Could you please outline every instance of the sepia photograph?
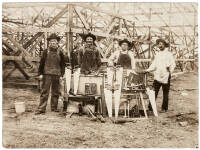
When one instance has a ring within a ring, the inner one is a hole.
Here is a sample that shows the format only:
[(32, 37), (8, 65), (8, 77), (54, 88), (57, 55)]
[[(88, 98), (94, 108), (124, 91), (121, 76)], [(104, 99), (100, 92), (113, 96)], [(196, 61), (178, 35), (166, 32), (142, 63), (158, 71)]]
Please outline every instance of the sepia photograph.
[(148, 2), (119, 2), (115, 1), (105, 2), (80, 2), (76, 1), (64, 2), (49, 1), (41, 2), (28, 1), (20, 2), (1, 2), (2, 10), (2, 94), (2, 148), (63, 148), (67, 149), (106, 148), (199, 148), (199, 118), (198, 37), (198, 0), (189, 2), (164, 1)]

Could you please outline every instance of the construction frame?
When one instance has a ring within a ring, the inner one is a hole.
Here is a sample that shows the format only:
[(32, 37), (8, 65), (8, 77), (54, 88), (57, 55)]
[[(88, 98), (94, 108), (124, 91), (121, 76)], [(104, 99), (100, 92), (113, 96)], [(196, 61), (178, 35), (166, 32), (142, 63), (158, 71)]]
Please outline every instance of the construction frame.
[[(4, 72), (3, 76), (3, 80), (6, 80), (17, 68), (23, 74), (26, 79), (30, 78), (29, 74), (22, 66), (21, 61), (26, 67), (37, 68), (38, 62), (40, 60), (41, 52), (48, 47), (46, 40), (50, 33), (56, 33), (61, 37), (60, 48), (70, 57), (71, 50), (75, 48), (78, 42), (81, 41), (81, 35), (90, 32), (97, 36), (96, 44), (98, 49), (102, 56), (102, 60), (106, 62), (108, 53), (113, 47), (113, 39), (121, 40), (125, 37), (134, 43), (133, 48), (136, 60), (142, 68), (147, 68), (152, 60), (157, 50), (154, 40), (160, 37), (166, 39), (169, 43), (169, 50), (173, 53), (176, 60), (177, 70), (184, 73), (187, 69), (192, 70), (196, 67), (195, 62), (198, 58), (198, 46), (197, 3), (165, 3), (161, 6), (167, 6), (162, 8), (163, 11), (152, 8), (153, 3), (147, 3), (142, 5), (139, 3), (130, 3), (129, 7), (132, 8), (133, 12), (121, 12), (122, 3), (3, 3), (2, 22), (2, 51), (3, 67), (10, 62), (14, 63), (14, 68), (8, 72)], [(180, 15), (183, 19), (182, 23), (173, 26), (172, 19), (174, 14)], [(156, 17), (164, 25), (155, 25), (154, 17)], [(193, 23), (187, 24), (188, 16), (193, 17)], [(109, 8), (113, 8), (112, 10), (102, 9), (104, 5), (109, 5)], [(146, 19), (146, 21), (140, 20), (140, 16)], [(144, 8), (143, 5), (150, 6)], [(179, 33), (175, 32), (178, 28)], [(190, 30), (189, 34), (186, 30)]]

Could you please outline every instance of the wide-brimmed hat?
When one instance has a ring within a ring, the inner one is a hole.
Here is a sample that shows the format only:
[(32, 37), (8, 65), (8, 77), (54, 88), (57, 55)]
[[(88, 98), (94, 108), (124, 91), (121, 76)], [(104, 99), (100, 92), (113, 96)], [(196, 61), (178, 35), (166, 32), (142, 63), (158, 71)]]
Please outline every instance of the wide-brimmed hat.
[(156, 44), (157, 46), (160, 42), (164, 43), (165, 47), (169, 47), (169, 43), (168, 43), (163, 39), (160, 38), (156, 40)]
[(133, 44), (126, 39), (119, 41), (119, 44), (121, 47), (122, 43), (127, 43), (129, 48), (131, 48), (132, 45)]
[(89, 37), (93, 38), (93, 42), (94, 41), (96, 40), (96, 36), (91, 33), (89, 33), (83, 36), (83, 40), (86, 41), (86, 38)]
[(60, 37), (58, 36), (54, 33), (50, 35), (47, 39), (47, 41), (50, 41), (51, 39), (55, 39), (59, 42), (60, 41)]

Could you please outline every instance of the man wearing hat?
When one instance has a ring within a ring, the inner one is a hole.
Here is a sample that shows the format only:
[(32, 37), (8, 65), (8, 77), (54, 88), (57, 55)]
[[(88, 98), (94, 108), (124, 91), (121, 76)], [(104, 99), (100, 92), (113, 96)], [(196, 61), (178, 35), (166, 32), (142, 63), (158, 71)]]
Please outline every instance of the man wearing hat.
[(81, 69), (81, 73), (86, 74), (94, 73), (98, 72), (98, 70), (101, 64), (101, 57), (99, 52), (96, 47), (95, 43), (94, 43), (96, 39), (95, 35), (94, 35), (90, 33), (86, 35), (85, 35), (83, 39), (85, 42), (85, 44), (82, 51), (80, 51), (79, 56), (79, 62)]
[[(153, 84), (155, 92), (155, 97), (157, 98), (158, 93), (161, 86), (162, 86), (163, 94), (163, 100), (161, 112), (166, 112), (168, 109), (168, 99), (170, 86), (170, 82), (171, 74), (174, 70), (175, 66), (176, 66), (175, 61), (173, 57), (173, 54), (166, 49), (170, 45), (163, 39), (157, 39), (156, 42), (157, 45), (160, 50), (155, 56), (155, 57), (152, 63), (148, 69), (145, 71), (149, 72), (154, 71), (154, 80)], [(149, 106), (149, 110), (152, 111), (152, 108), (150, 103)]]
[(134, 71), (135, 67), (135, 64), (134, 55), (132, 51), (130, 51), (132, 45), (131, 42), (130, 42), (126, 39), (119, 41), (119, 46), (122, 48), (116, 51), (110, 56), (108, 64), (111, 65), (115, 65), (113, 64), (119, 65), (125, 69), (133, 69)]
[(43, 80), (42, 85), (42, 89), (40, 97), (40, 102), (38, 108), (35, 113), (35, 115), (41, 114), (45, 113), (48, 99), (50, 88), (51, 86), (51, 111), (57, 112), (58, 99), (59, 95), (59, 81), (60, 77), (63, 77), (65, 70), (65, 61), (64, 55), (61, 50), (57, 49), (59, 48), (58, 42), (59, 44), (60, 38), (55, 34), (51, 34), (50, 37), (47, 38), (48, 43), (48, 47), (45, 51), (44, 49), (40, 62), (39, 69), (38, 69), (40, 77)]

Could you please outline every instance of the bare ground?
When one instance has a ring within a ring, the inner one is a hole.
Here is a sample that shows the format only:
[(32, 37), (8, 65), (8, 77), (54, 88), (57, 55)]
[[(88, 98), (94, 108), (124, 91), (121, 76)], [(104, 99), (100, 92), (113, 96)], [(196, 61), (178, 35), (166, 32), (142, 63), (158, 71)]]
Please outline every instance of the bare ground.
[[(50, 112), (48, 107), (46, 115), (35, 116), (34, 112), (39, 102), (39, 94), (36, 89), (32, 89), (28, 88), (24, 89), (20, 88), (3, 88), (3, 146), (7, 148), (153, 148), (194, 148), (198, 147), (198, 74), (192, 72), (180, 76), (171, 82), (172, 84), (170, 94), (169, 111), (163, 114), (159, 114), (159, 117), (151, 117), (147, 120), (140, 120), (135, 123), (113, 124), (110, 120), (106, 118), (106, 123), (94, 122), (90, 121), (90, 118), (86, 116), (79, 116), (75, 115), (70, 118), (59, 117), (57, 113)], [(20, 116), (16, 116), (14, 108), (14, 100), (22, 100), (26, 102), (26, 113)], [(160, 110), (162, 94), (160, 90), (157, 102), (158, 106), (158, 110)], [(181, 126), (179, 122), (186, 122), (186, 126)], [(182, 96), (183, 91), (189, 95)], [(60, 101), (59, 108), (61, 109), (62, 105)]]

